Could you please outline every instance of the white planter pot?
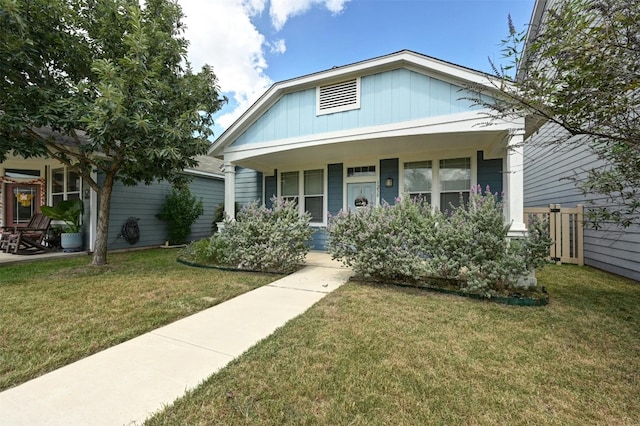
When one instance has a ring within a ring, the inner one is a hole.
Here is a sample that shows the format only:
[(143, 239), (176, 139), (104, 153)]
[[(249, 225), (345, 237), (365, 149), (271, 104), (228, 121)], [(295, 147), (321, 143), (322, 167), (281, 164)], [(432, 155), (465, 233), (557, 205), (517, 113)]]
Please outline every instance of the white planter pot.
[(81, 251), (83, 244), (83, 232), (79, 232), (75, 233), (61, 233), (61, 245), (64, 252), (74, 252)]

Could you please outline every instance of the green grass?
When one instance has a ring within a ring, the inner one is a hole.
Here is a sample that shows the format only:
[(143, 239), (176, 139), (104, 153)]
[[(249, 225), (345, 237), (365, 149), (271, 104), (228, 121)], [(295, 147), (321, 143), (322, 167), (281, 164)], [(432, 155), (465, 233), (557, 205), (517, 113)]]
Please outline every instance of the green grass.
[(552, 266), (538, 273), (539, 283), (551, 292), (551, 303), (544, 307), (514, 307), (411, 289), (380, 285), (347, 284), (241, 356), (194, 391), (148, 421), (147, 425), (248, 424), (418, 425), (433, 424), (489, 425), (500, 424), (566, 424), (637, 425), (640, 414), (640, 284), (587, 267)]
[(175, 261), (177, 251), (156, 249), (135, 252), (110, 254), (109, 264), (103, 267), (89, 266), (89, 257), (77, 257), (4, 266), (0, 267), (0, 390), (6, 389), (141, 334), (229, 299), (279, 278), (275, 275), (229, 272), (184, 266)]

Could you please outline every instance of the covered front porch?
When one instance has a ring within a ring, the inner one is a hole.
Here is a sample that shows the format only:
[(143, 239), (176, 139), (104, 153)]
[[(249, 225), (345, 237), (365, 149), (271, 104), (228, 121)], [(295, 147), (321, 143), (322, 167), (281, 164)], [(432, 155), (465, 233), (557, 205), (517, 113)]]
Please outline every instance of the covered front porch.
[[(457, 115), (405, 123), (400, 126), (382, 126), (376, 129), (355, 129), (345, 132), (247, 145), (229, 145), (224, 151), (225, 193), (225, 210), (228, 217), (234, 217), (236, 201), (246, 199), (246, 174), (255, 173), (261, 200), (268, 206), (270, 197), (277, 196), (297, 199), (300, 212), (309, 211), (312, 216), (312, 226), (322, 229), (327, 225), (330, 216), (347, 209), (356, 209), (364, 205), (394, 204), (398, 197), (419, 196), (427, 200), (434, 209), (445, 210), (468, 198), (472, 187), (479, 185), (505, 196), (505, 219), (511, 224), (510, 235), (520, 236), (527, 232), (523, 217), (522, 133), (514, 131), (518, 123), (498, 122), (487, 125), (477, 113), (464, 113)], [(314, 248), (323, 249), (322, 232), (318, 232), (314, 242)]]
[(42, 158), (31, 158), (27, 159), (11, 155), (7, 160), (0, 164), (0, 225), (7, 227), (19, 227), (26, 226), (34, 214), (39, 212), (41, 206), (46, 205), (52, 206), (63, 200), (79, 199), (83, 201), (84, 207), (83, 221), (84, 241), (84, 248), (92, 252), (95, 238), (97, 215), (97, 198), (94, 191), (81, 179), (79, 175), (55, 160)]

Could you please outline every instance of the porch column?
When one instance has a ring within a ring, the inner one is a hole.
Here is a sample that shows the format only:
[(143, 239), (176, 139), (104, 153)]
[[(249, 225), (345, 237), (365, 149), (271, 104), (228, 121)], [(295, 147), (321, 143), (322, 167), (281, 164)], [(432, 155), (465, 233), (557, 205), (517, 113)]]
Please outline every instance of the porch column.
[(225, 161), (224, 165), (225, 185), (224, 205), (225, 209), (225, 216), (231, 219), (235, 218), (235, 166), (233, 163)]
[(527, 235), (527, 229), (523, 219), (524, 200), (523, 193), (524, 188), (523, 175), (524, 175), (523, 148), (524, 130), (519, 129), (510, 133), (508, 137), (506, 167), (506, 197), (507, 201), (506, 210), (506, 219), (512, 223), (508, 234), (511, 237), (521, 237)]

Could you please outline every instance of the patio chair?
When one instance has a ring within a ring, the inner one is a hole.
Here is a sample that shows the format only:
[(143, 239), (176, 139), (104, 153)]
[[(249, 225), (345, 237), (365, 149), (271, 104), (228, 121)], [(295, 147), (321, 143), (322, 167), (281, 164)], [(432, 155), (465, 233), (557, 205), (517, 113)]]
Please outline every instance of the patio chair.
[(0, 249), (4, 249), (6, 253), (21, 254), (33, 254), (49, 250), (42, 243), (47, 233), (52, 219), (40, 213), (35, 213), (26, 227), (2, 227), (3, 230), (0, 241)]

